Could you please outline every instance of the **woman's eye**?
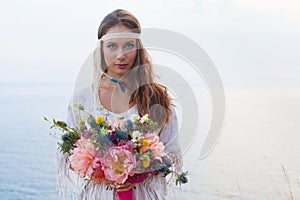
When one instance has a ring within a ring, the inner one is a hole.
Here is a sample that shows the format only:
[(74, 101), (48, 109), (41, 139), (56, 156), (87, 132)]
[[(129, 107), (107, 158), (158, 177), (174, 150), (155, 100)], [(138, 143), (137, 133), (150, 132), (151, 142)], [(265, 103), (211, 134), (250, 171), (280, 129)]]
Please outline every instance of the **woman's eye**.
[(132, 44), (127, 44), (126, 47), (127, 49), (131, 49), (135, 46)]
[(115, 44), (111, 44), (107, 46), (109, 47), (107, 48), (112, 49), (116, 49), (116, 45)]

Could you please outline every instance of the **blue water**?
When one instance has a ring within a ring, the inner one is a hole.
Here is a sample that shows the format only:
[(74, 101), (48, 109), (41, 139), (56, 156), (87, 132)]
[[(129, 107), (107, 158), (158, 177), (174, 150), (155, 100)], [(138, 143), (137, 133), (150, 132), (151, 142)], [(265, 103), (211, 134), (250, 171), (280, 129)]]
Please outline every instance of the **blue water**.
[[(272, 90), (265, 88), (243, 89), (237, 90), (227, 90), (227, 116), (222, 136), (213, 152), (205, 160), (199, 160), (197, 156), (199, 152), (199, 144), (195, 143), (185, 155), (185, 169), (190, 170), (189, 183), (182, 188), (182, 193), (171, 198), (180, 200), (184, 199), (191, 200), (212, 199), (216, 200), (231, 199), (242, 199), (246, 200), (261, 199), (288, 199), (284, 193), (290, 193), (281, 165), (285, 167), (289, 178), (294, 198), (300, 198), (300, 162), (299, 158), (300, 146), (300, 137), (299, 133), (300, 127), (300, 97), (299, 88), (288, 90), (284, 88), (276, 88)], [(0, 141), (0, 200), (53, 200), (58, 199), (56, 188), (56, 173), (55, 156), (57, 139), (49, 135), (49, 124), (43, 120), (44, 115), (49, 118), (65, 119), (67, 105), (72, 92), (72, 86), (58, 84), (54, 85), (40, 85), (0, 84), (0, 107), (1, 111), (0, 120), (1, 124), (0, 129), (1, 136)]]
[(71, 88), (67, 86), (53, 88), (48, 86), (26, 85), (14, 85), (0, 85), (1, 96), (0, 103), (1, 112), (0, 119), (1, 123), (0, 156), (0, 200), (39, 199), (57, 199), (57, 195), (55, 185), (56, 182), (55, 177), (56, 170), (55, 161), (56, 139), (49, 135), (49, 124), (43, 120), (44, 115), (50, 118), (54, 117), (64, 119), (66, 108), (70, 94)]

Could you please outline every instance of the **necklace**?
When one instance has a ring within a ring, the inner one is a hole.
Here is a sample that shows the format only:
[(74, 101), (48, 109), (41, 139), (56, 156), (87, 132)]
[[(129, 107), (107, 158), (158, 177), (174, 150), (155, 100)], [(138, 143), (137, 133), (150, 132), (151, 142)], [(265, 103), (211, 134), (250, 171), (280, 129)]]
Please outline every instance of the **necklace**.
[(123, 83), (122, 81), (108, 75), (107, 73), (103, 72), (103, 76), (104, 75), (109, 78), (110, 81), (117, 84), (122, 92), (125, 93), (126, 91), (126, 89), (124, 85), (124, 81)]

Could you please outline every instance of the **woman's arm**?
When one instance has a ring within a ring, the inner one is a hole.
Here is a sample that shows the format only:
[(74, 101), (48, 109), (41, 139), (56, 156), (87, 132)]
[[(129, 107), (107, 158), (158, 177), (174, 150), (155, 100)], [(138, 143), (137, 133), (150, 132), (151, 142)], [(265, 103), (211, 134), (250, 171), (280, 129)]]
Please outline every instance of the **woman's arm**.
[(174, 169), (176, 172), (180, 172), (182, 167), (182, 159), (181, 148), (179, 143), (178, 124), (178, 119), (175, 108), (173, 105), (171, 109), (172, 111), (169, 124), (166, 124), (160, 136), (160, 140), (164, 143), (165, 147), (165, 151), (167, 154), (168, 158), (172, 161)]

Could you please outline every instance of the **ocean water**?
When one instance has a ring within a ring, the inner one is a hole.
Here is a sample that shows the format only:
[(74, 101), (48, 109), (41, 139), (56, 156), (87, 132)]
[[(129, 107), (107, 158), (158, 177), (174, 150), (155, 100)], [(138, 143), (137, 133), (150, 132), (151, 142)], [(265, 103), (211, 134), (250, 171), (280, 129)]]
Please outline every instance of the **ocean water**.
[(65, 112), (69, 97), (70, 89), (66, 87), (49, 87), (46, 85), (0, 85), (1, 98), (0, 102), (1, 112), (0, 118), (1, 124), (0, 154), (1, 158), (0, 163), (0, 199), (18, 200), (41, 199), (57, 199), (57, 195), (55, 186), (56, 182), (55, 174), (56, 172), (55, 161), (56, 139), (49, 135), (49, 124), (43, 120), (44, 115), (50, 118), (54, 117), (61, 119), (65, 119)]
[[(184, 169), (189, 170), (189, 183), (183, 186), (179, 194), (173, 195), (171, 199), (187, 199), (191, 200), (212, 199), (218, 200), (225, 199), (288, 199), (287, 195), (291, 195), (295, 198), (300, 198), (300, 130), (300, 88), (294, 87), (241, 87), (229, 88), (225, 87), (227, 111), (225, 124), (223, 130), (222, 135), (215, 148), (209, 156), (202, 160), (199, 159), (200, 150), (197, 141), (190, 147), (184, 155)], [(0, 86), (1, 97), (0, 101), (1, 113), (0, 117), (1, 123), (0, 158), (0, 200), (27, 200), (31, 199), (46, 200), (53, 200), (58, 199), (55, 187), (56, 182), (55, 178), (56, 170), (55, 164), (56, 138), (49, 135), (49, 124), (43, 120), (44, 115), (50, 118), (64, 119), (66, 114), (66, 107), (72, 92), (72, 87), (67, 85), (1, 85)]]

